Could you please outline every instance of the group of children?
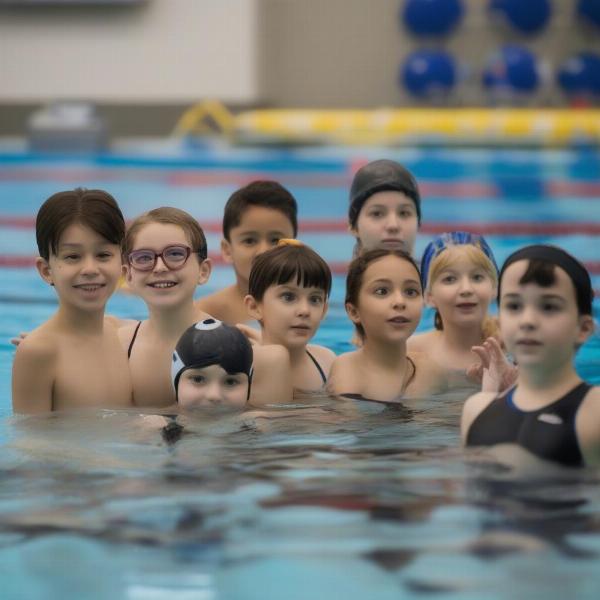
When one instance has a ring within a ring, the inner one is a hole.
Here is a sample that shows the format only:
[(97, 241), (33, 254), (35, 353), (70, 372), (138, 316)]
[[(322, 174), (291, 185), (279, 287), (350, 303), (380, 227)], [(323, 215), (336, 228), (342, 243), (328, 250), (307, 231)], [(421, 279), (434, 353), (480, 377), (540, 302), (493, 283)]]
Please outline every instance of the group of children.
[[(581, 382), (573, 367), (574, 353), (593, 331), (591, 281), (586, 269), (564, 250), (547, 245), (529, 246), (511, 255), (499, 271), (488, 243), (479, 235), (456, 231), (436, 237), (426, 248), (419, 268), (412, 255), (421, 216), (420, 193), (414, 177), (397, 162), (378, 159), (357, 171), (350, 190), (349, 227), (357, 242), (346, 280), (345, 309), (356, 330), (356, 350), (337, 356), (329, 349), (309, 343), (327, 312), (332, 280), (329, 266), (317, 253), (297, 240), (297, 205), (292, 195), (276, 181), (256, 181), (236, 191), (225, 205), (221, 254), (235, 268), (236, 284), (195, 302), (194, 291), (208, 280), (212, 269), (203, 232), (197, 221), (180, 209), (163, 207), (142, 214), (127, 227), (115, 200), (104, 191), (80, 189), (53, 195), (37, 213), (38, 272), (56, 290), (60, 304), (55, 316), (20, 341), (13, 364), (13, 407), (16, 413), (31, 413), (87, 407), (225, 407), (240, 408), (290, 402), (296, 393), (309, 393), (389, 403), (466, 386), (482, 390), (466, 401), (461, 422), (465, 445), (486, 446), (516, 445), (544, 459), (572, 466), (600, 461), (600, 389)], [(136, 323), (105, 316), (105, 306), (123, 274), (130, 289), (147, 304), (148, 319)], [(414, 336), (425, 303), (436, 309), (435, 330)], [(498, 297), (499, 319), (489, 316), (489, 305)]]

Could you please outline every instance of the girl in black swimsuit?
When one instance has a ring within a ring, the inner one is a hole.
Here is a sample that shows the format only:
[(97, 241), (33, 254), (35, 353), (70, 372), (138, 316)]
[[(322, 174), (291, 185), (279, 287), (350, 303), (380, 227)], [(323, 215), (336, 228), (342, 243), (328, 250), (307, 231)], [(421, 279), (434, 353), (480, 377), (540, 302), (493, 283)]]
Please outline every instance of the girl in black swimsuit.
[(580, 379), (574, 368), (574, 354), (593, 331), (592, 305), (593, 293), (589, 274), (581, 263), (563, 250), (553, 246), (535, 245), (523, 248), (509, 256), (500, 272), (499, 308), (500, 330), (508, 351), (515, 357), (519, 368), (517, 386), (502, 394), (480, 393), (468, 399), (463, 410), (462, 427), (463, 441), (468, 446), (489, 446), (510, 445), (517, 446), (542, 459), (566, 466), (580, 466), (600, 463), (600, 387), (592, 387)]

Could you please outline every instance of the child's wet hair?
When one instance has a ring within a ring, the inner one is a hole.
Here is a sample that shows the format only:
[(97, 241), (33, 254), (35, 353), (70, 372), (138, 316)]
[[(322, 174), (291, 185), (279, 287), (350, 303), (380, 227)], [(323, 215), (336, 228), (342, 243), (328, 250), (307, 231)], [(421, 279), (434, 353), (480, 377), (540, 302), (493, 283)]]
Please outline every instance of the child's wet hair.
[(240, 225), (243, 215), (249, 207), (256, 206), (277, 210), (287, 218), (292, 226), (294, 238), (297, 234), (297, 202), (291, 193), (276, 181), (264, 180), (259, 180), (250, 183), (234, 192), (228, 200), (224, 208), (223, 227), (223, 237), (230, 242), (230, 233), (231, 229)]
[(127, 256), (134, 248), (136, 236), (143, 227), (149, 224), (155, 223), (178, 226), (183, 230), (190, 244), (192, 252), (198, 255), (201, 261), (207, 259), (207, 245), (205, 235), (198, 221), (186, 212), (180, 209), (172, 207), (160, 207), (144, 213), (133, 220), (127, 229), (125, 237), (123, 254)]
[[(354, 306), (358, 306), (358, 299), (364, 278), (364, 274), (369, 266), (374, 262), (388, 256), (394, 256), (411, 264), (415, 270), (417, 277), (417, 281), (420, 281), (420, 271), (415, 261), (409, 253), (399, 249), (387, 249), (377, 248), (365, 252), (359, 255), (352, 260), (349, 266), (346, 281), (346, 287), (345, 304), (350, 304)], [(361, 339), (364, 339), (365, 335), (364, 329), (360, 323), (355, 323), (355, 327)]]
[(304, 288), (311, 287), (323, 290), (327, 298), (331, 290), (332, 281), (331, 270), (322, 257), (309, 247), (303, 244), (288, 244), (280, 242), (278, 246), (256, 256), (253, 262), (249, 279), (249, 288), (248, 293), (253, 296), (255, 300), (261, 301), (267, 289), (272, 286), (286, 284), (291, 281)]
[(560, 267), (565, 271), (573, 285), (579, 315), (592, 315), (594, 293), (589, 273), (583, 264), (570, 254), (561, 248), (553, 245), (538, 244), (524, 247), (512, 253), (505, 261), (500, 272), (498, 288), (498, 300), (500, 300), (501, 292), (501, 285), (503, 274), (510, 265), (521, 260), (527, 260), (528, 264), (525, 272), (519, 281), (522, 286), (533, 282), (541, 287), (551, 287), (556, 281), (555, 267)]
[(73, 190), (58, 192), (47, 199), (38, 211), (36, 221), (36, 237), (39, 254), (45, 261), (49, 259), (50, 254), (56, 254), (61, 236), (70, 225), (77, 223), (89, 228), (105, 239), (110, 243), (122, 246), (125, 234), (125, 222), (121, 211), (113, 196), (102, 190), (78, 188)]

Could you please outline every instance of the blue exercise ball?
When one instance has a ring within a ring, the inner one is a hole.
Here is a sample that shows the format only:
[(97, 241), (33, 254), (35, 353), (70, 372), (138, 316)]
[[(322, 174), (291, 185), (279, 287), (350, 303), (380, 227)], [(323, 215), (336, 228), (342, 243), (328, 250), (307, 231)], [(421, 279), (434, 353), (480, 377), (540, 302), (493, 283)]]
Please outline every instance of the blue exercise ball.
[(423, 98), (433, 98), (445, 95), (452, 90), (456, 82), (457, 76), (457, 70), (454, 59), (446, 52), (439, 50), (419, 50), (410, 54), (401, 68), (399, 76), (400, 82), (412, 96)]
[(412, 33), (422, 36), (442, 36), (447, 34), (454, 29), (461, 19), (464, 11), (463, 7), (462, 0), (406, 0), (402, 13), (402, 19), (406, 26)]
[(523, 33), (535, 33), (541, 30), (546, 24), (551, 16), (552, 8), (549, 0), (490, 0), (489, 9), (492, 14), (503, 19), (513, 28)]
[(513, 92), (521, 94), (528, 93), (535, 91), (539, 84), (539, 72), (535, 55), (526, 48), (516, 45), (506, 45), (491, 56), (486, 65), (483, 74), (483, 86), (490, 91), (499, 90)]
[(600, 0), (579, 0), (576, 10), (578, 15), (584, 19), (597, 27), (600, 27)]
[(580, 95), (600, 96), (600, 55), (589, 52), (583, 52), (567, 59), (559, 68), (557, 75), (557, 79), (560, 86), (566, 94), (575, 96)]

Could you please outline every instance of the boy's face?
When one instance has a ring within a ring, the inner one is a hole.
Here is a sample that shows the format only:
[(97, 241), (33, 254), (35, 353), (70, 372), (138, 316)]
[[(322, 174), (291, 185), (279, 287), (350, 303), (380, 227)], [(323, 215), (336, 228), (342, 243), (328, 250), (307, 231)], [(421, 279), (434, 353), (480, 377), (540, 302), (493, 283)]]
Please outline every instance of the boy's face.
[(295, 278), (284, 284), (270, 286), (266, 291), (261, 301), (257, 302), (250, 296), (246, 297), (250, 315), (261, 323), (264, 343), (278, 343), (290, 349), (305, 346), (315, 334), (327, 311), (328, 304), (324, 290), (314, 287), (302, 287), (297, 284)]
[(420, 321), (423, 304), (419, 275), (410, 263), (396, 256), (388, 255), (372, 262), (364, 272), (359, 294), (357, 307), (347, 302), (346, 309), (351, 320), (356, 324), (361, 324), (367, 337), (390, 343), (406, 340), (416, 329)]
[(499, 316), (501, 333), (507, 349), (515, 358), (520, 366), (542, 366), (550, 370), (561, 367), (566, 362), (572, 360), (576, 348), (584, 342), (593, 330), (593, 318), (589, 315), (579, 315), (577, 305), (574, 285), (565, 271), (559, 267), (554, 268), (555, 281), (551, 286), (542, 287), (533, 282), (525, 284), (519, 283), (528, 268), (529, 260), (521, 260), (510, 265), (504, 272), (502, 278)]
[(259, 206), (250, 206), (243, 214), (239, 225), (232, 228), (229, 233), (229, 240), (223, 239), (221, 243), (222, 254), (226, 262), (233, 265), (237, 278), (247, 286), (253, 259), (258, 255), (275, 246), (280, 239), (294, 237), (292, 224), (284, 213), (275, 209)]
[[(197, 255), (192, 251), (181, 268), (170, 268), (164, 261), (162, 257), (157, 257), (154, 267), (149, 270), (139, 270), (127, 263), (127, 280), (134, 292), (140, 295), (149, 306), (165, 307), (172, 306), (191, 300), (197, 286), (206, 282), (210, 274), (210, 262), (206, 260), (200, 263)], [(182, 228), (175, 224), (149, 223), (140, 229), (135, 238), (132, 251), (149, 250), (155, 254), (162, 253), (165, 249), (170, 247), (191, 248), (191, 244)]]
[(206, 367), (189, 369), (183, 372), (178, 383), (178, 404), (184, 408), (222, 408), (241, 409), (245, 407), (248, 395), (249, 381), (248, 376), (244, 373), (229, 374), (219, 365), (214, 364)]
[(439, 273), (431, 284), (431, 288), (427, 295), (427, 303), (438, 310), (444, 323), (452, 323), (458, 326), (465, 326), (481, 324), (487, 315), (489, 306), (496, 294), (496, 286), (489, 274), (483, 267), (473, 262), (464, 251), (464, 247), (447, 248), (444, 252), (452, 253), (449, 265)]
[(417, 212), (413, 200), (400, 191), (386, 190), (374, 194), (367, 199), (361, 209), (357, 219), (355, 227), (351, 228), (351, 232), (361, 243), (364, 250), (368, 250), (376, 248), (395, 249), (401, 249), (409, 253), (413, 253), (418, 226)]
[(74, 222), (65, 229), (60, 238), (56, 254), (50, 253), (49, 260), (38, 259), (37, 268), (43, 278), (54, 286), (61, 302), (85, 311), (102, 309), (114, 291), (123, 272), (119, 246), (110, 242), (88, 227)]

